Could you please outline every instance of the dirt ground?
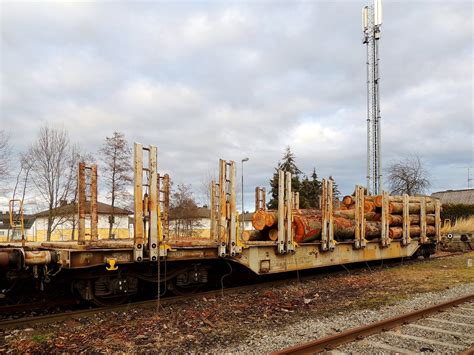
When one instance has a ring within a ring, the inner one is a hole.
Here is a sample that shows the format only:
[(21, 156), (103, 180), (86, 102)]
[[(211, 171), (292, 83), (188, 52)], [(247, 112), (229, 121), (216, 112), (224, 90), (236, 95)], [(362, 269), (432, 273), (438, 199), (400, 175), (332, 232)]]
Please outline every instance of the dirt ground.
[(68, 321), (37, 325), (31, 328), (5, 331), (0, 331), (0, 352), (82, 352), (205, 352), (220, 345), (228, 347), (243, 341), (257, 328), (278, 332), (285, 326), (294, 322), (301, 322), (308, 318), (323, 317), (339, 310), (372, 309), (385, 305), (389, 305), (417, 294), (442, 290), (464, 283), (474, 283), (474, 267), (467, 267), (467, 259), (474, 259), (474, 252), (466, 254), (422, 262), (398, 264), (387, 267), (376, 267), (353, 270), (343, 273), (327, 274), (298, 282), (290, 280), (287, 285), (236, 292), (213, 298), (200, 297), (184, 301), (180, 304), (166, 305), (158, 311), (153, 308), (137, 308), (122, 312), (103, 312), (89, 318), (72, 319)]

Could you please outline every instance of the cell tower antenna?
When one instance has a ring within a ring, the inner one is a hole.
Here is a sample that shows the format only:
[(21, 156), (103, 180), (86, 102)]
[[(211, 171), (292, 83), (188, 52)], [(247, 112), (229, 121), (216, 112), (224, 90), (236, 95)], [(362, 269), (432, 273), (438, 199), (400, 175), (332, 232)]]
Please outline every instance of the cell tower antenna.
[(380, 124), (381, 118), (380, 111), (379, 88), (380, 79), (379, 72), (379, 53), (378, 44), (380, 37), (380, 30), (382, 23), (382, 7), (381, 0), (369, 0), (370, 4), (362, 8), (362, 13), (363, 43), (366, 44), (367, 50), (367, 188), (368, 194), (380, 194), (382, 191), (382, 172), (381, 149), (381, 129)]

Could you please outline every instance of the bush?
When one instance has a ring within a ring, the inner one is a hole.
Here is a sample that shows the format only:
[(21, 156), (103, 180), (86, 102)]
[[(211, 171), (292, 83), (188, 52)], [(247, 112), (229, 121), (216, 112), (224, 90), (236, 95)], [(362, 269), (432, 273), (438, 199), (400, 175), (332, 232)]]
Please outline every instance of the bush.
[(459, 218), (467, 218), (474, 215), (474, 204), (442, 204), (441, 218), (442, 220), (449, 219), (453, 221)]

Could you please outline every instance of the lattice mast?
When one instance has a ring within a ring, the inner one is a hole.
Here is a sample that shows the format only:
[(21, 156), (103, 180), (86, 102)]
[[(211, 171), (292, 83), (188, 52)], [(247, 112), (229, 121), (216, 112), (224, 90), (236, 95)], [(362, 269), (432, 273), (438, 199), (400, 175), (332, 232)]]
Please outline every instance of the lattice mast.
[(379, 55), (378, 44), (380, 37), (380, 29), (382, 22), (382, 11), (381, 0), (371, 0), (370, 4), (362, 9), (362, 27), (364, 35), (363, 42), (366, 46), (367, 50), (367, 186), (368, 194), (381, 194), (382, 190), (382, 172), (381, 149), (381, 129), (380, 124), (381, 118), (380, 111), (379, 88), (380, 77), (379, 74)]

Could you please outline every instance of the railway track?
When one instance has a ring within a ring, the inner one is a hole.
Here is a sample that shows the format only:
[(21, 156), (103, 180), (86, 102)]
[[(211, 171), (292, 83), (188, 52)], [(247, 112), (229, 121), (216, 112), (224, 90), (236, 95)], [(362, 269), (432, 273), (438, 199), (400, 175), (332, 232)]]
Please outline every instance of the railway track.
[(424, 352), (474, 354), (474, 293), (453, 300), (391, 318), (347, 330), (306, 343), (284, 349), (273, 353), (275, 355), (292, 354), (308, 354), (334, 350), (338, 354), (351, 353), (391, 353), (410, 354)]
[[(12, 317), (0, 321), (0, 329), (6, 329), (25, 326), (40, 323), (59, 321), (67, 319), (85, 317), (102, 312), (111, 311), (123, 311), (134, 308), (147, 307), (151, 307), (155, 306), (159, 303), (163, 305), (184, 300), (198, 297), (217, 296), (232, 292), (236, 292), (259, 288), (272, 287), (291, 282), (299, 282), (314, 278), (327, 276), (327, 272), (302, 276), (296, 276), (288, 277), (283, 279), (251, 284), (242, 286), (237, 286), (196, 293), (188, 295), (163, 297), (159, 301), (155, 299), (141, 301), (112, 306), (108, 306), (74, 310), (69, 308), (65, 311), (55, 311), (55, 313), (30, 316), (22, 316), (18, 317), (19, 312), (25, 312), (37, 309), (42, 307), (46, 309), (46, 302), (42, 301), (37, 303), (10, 305), (0, 307), (0, 314), (7, 315), (7, 312), (14, 312)], [(367, 268), (371, 270), (377, 270), (383, 267), (393, 267), (400, 266), (400, 260), (386, 260), (384, 264), (377, 265), (357, 267), (354, 271)], [(464, 254), (456, 251), (456, 253), (444, 253), (440, 255), (435, 255), (430, 258), (432, 259), (444, 258)], [(423, 262), (424, 259), (401, 260), (403, 264)], [(61, 300), (58, 299), (47, 305), (48, 309), (53, 306), (61, 306)], [(63, 305), (70, 306), (77, 302), (73, 299), (65, 299)], [(350, 272), (346, 267), (345, 269), (334, 273), (335, 274)]]

